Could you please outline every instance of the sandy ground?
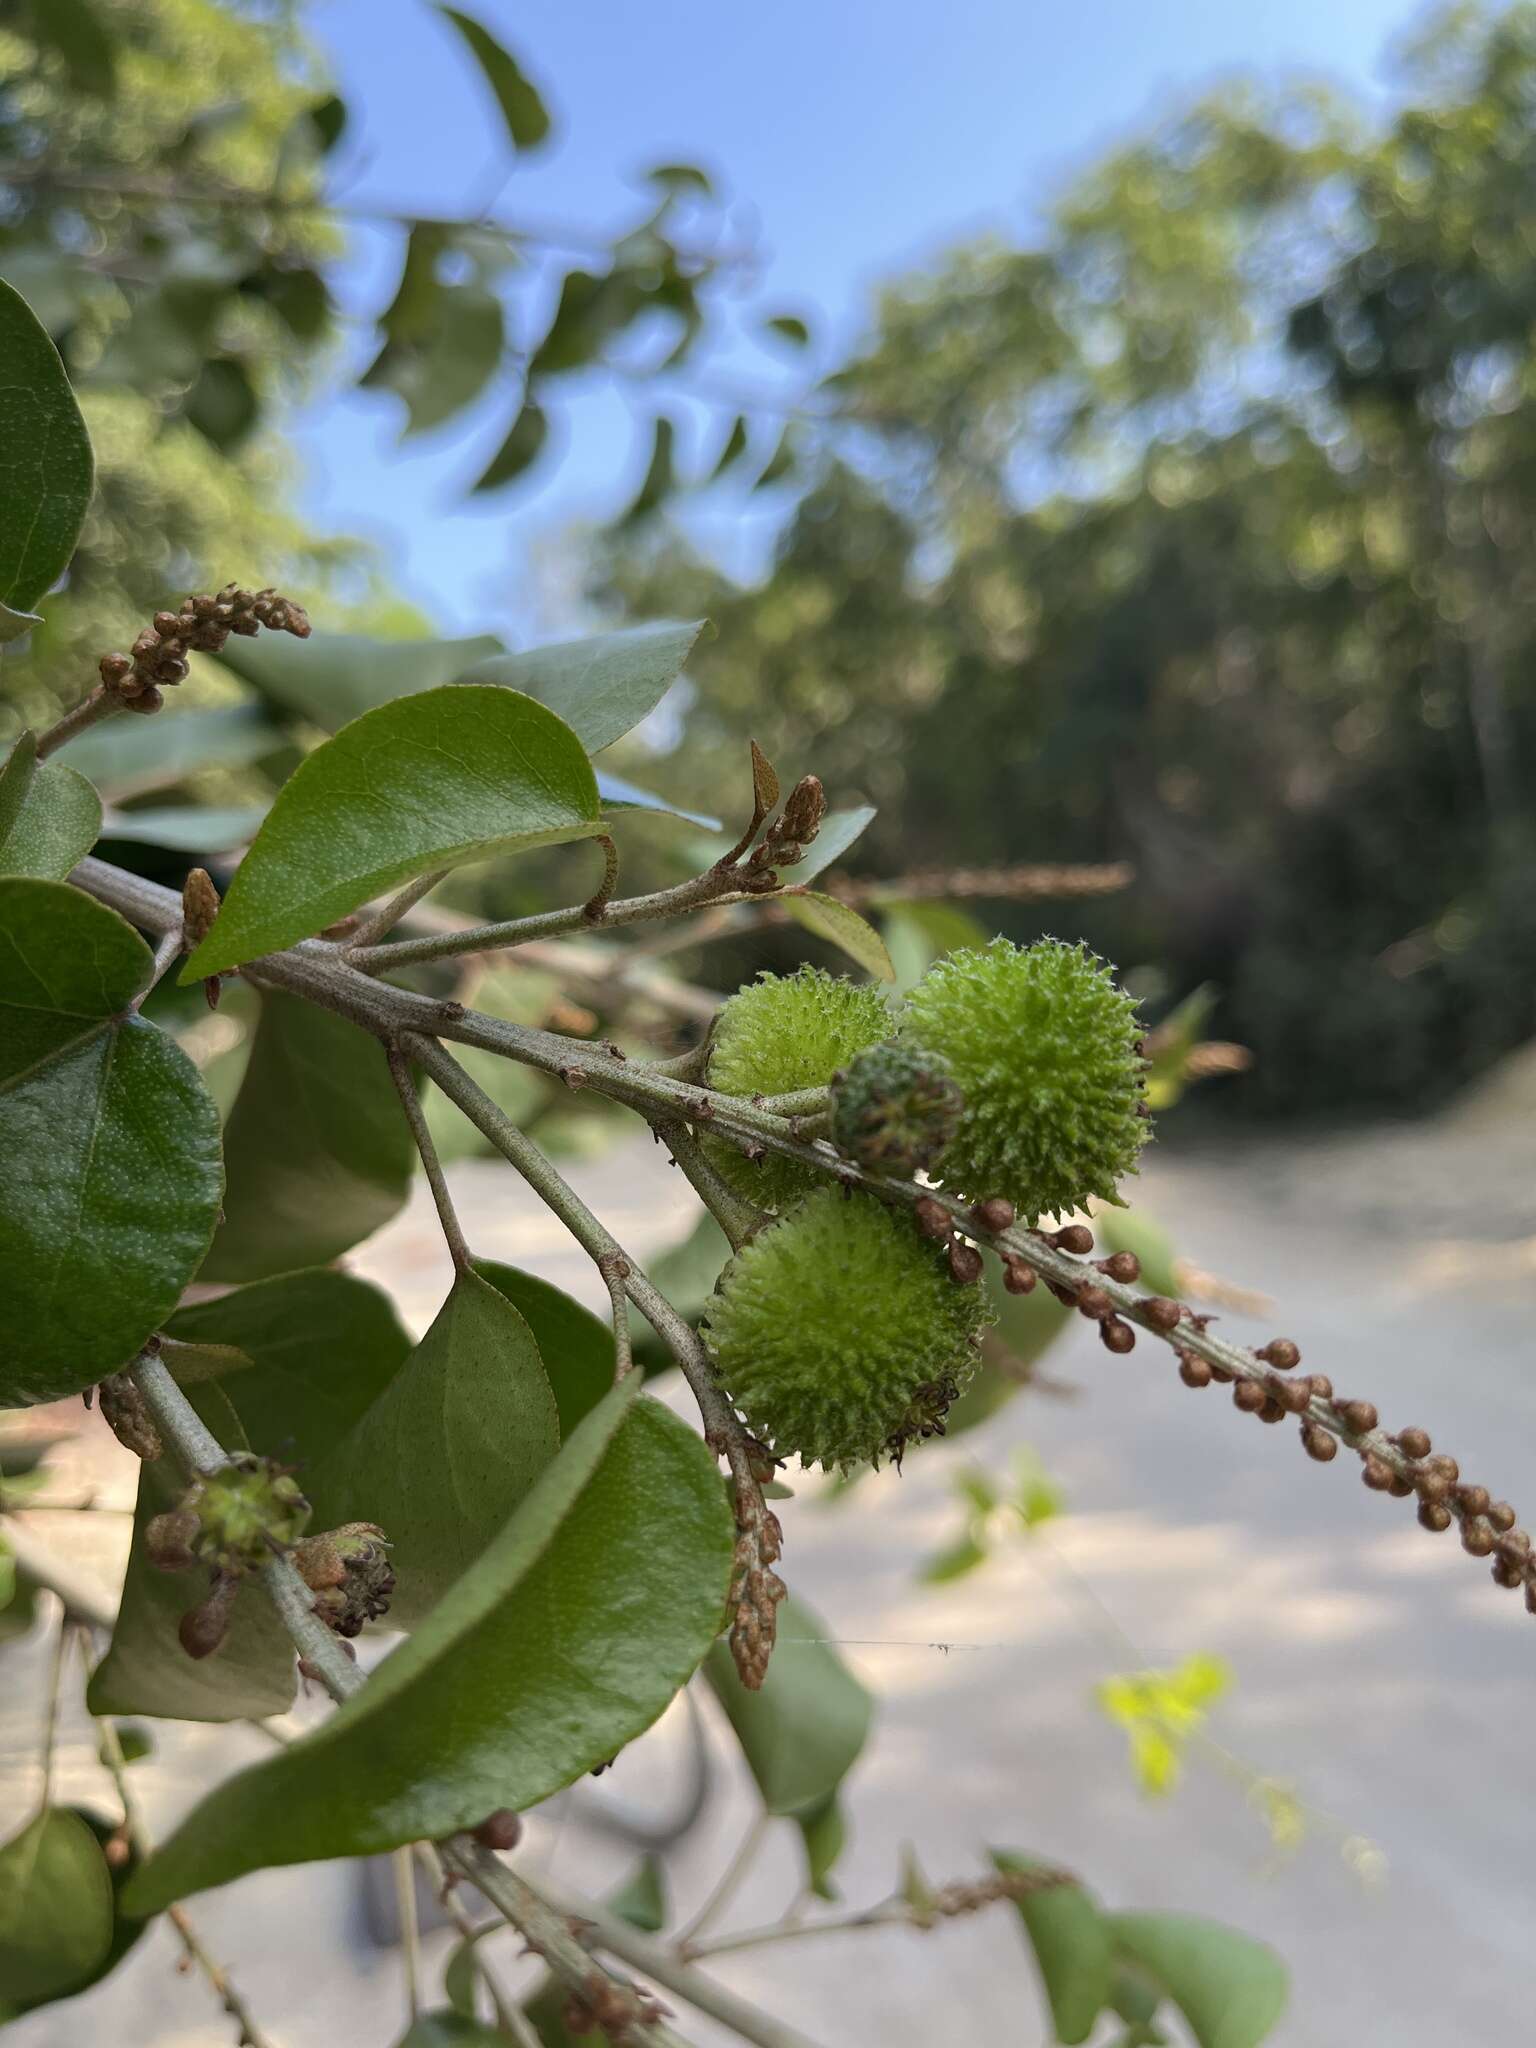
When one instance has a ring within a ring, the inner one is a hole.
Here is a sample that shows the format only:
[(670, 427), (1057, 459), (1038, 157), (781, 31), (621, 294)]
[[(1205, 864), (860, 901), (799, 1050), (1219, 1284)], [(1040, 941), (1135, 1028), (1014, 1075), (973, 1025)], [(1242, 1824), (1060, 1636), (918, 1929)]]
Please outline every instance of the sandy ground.
[[(1070, 1863), (1113, 1904), (1207, 1911), (1271, 1939), (1294, 1968), (1295, 1995), (1275, 2048), (1438, 2047), (1530, 2037), (1530, 1827), (1536, 1759), (1528, 1733), (1536, 1623), (1448, 1538), (1421, 1533), (1406, 1505), (1366, 1493), (1353, 1460), (1311, 1464), (1290, 1427), (1267, 1429), (1235, 1414), (1224, 1393), (1183, 1390), (1161, 1346), (1110, 1359), (1083, 1328), (1051, 1360), (1069, 1395), (1021, 1400), (966, 1445), (994, 1470), (1027, 1440), (1063, 1486), (1071, 1512), (1035, 1542), (1017, 1541), (956, 1587), (917, 1586), (914, 1565), (956, 1530), (952, 1456), (921, 1454), (834, 1507), (807, 1490), (786, 1506), (788, 1572), (882, 1700), (876, 1736), (849, 1786), (854, 1839), (838, 1877), (850, 1901), (883, 1896), (907, 1840), (936, 1880), (975, 1872), (988, 1842)], [(1144, 1199), (1200, 1265), (1269, 1292), (1282, 1308), (1233, 1332), (1288, 1332), (1343, 1393), (1372, 1397), (1389, 1426), (1418, 1421), (1476, 1477), (1536, 1511), (1536, 1370), (1526, 1329), (1536, 1300), (1536, 1182), (1529, 1173), (1530, 1077), (1518, 1074), (1441, 1124), (1361, 1139), (1161, 1158), (1145, 1175)], [(1046, 2039), (1030, 1967), (1011, 1917), (997, 1911), (928, 1937), (884, 1932), (763, 1949), (721, 1963), (721, 1974), (831, 2048)], [(195, 1916), (278, 2048), (385, 2048), (404, 2030), (401, 1979), (355, 1866), (259, 1875), (195, 1903)], [(192, 2048), (233, 2038), (201, 1981), (174, 1974), (174, 1941), (160, 1928), (105, 1986), (14, 2026), (14, 2048)], [(1150, 1804), (1135, 1789), (1120, 1736), (1090, 1704), (1097, 1680), (1139, 1664), (1168, 1665), (1199, 1649), (1227, 1659), (1235, 1684), (1173, 1798)], [(612, 1884), (627, 1859), (582, 1816), (594, 1800), (664, 1807), (686, 1743), (675, 1719), (534, 1826), (525, 1854), (571, 1886)], [(594, 1300), (584, 1263), (505, 1170), (472, 1163), (454, 1177), (478, 1249), (527, 1264)], [(675, 1235), (687, 1193), (646, 1146), (574, 1172), (589, 1201), (641, 1253)], [(163, 1831), (214, 1777), (265, 1749), (250, 1730), (164, 1729), (158, 1762), (137, 1772), (153, 1826)], [(6, 1654), (0, 1713), (0, 1831), (10, 1832), (33, 1794), (42, 1640)], [(356, 1258), (424, 1326), (447, 1282), (433, 1218), (420, 1201)], [(688, 1910), (709, 1888), (752, 1810), (726, 1745), (707, 1816), (672, 1859), (674, 1897)], [(732, 1926), (775, 1918), (797, 1882), (798, 1845), (781, 1826), (731, 1910)], [(34, 1516), (33, 1529), (108, 1576), (122, 1526), (108, 1517)], [(129, 1462), (93, 1428), (69, 1454), (61, 1485), (91, 1476), (106, 1500), (129, 1498)], [(1277, 1859), (1252, 1785), (1278, 1779), (1304, 1804), (1305, 1840)], [(109, 1797), (82, 1719), (67, 1719), (61, 1783), (70, 1796)], [(679, 2024), (700, 2045), (728, 2038), (687, 2013)], [(520, 1983), (509, 1936), (484, 1951)], [(441, 1932), (427, 1942), (434, 1969), (449, 1945)]]

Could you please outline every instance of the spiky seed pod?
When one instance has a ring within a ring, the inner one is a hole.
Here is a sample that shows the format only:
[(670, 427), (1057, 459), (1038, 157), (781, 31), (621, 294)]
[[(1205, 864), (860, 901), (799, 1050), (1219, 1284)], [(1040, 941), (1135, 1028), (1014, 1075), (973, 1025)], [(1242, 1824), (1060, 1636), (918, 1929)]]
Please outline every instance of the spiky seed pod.
[(964, 1103), (945, 1061), (924, 1048), (888, 1040), (868, 1048), (832, 1077), (832, 1137), (839, 1150), (868, 1169), (907, 1176), (921, 1169), (936, 1169), (956, 1129)]
[[(765, 974), (738, 991), (721, 1009), (711, 1043), (707, 1077), (711, 1088), (738, 1095), (776, 1095), (826, 1085), (837, 1070), (889, 1034), (890, 1014), (879, 990), (806, 966), (788, 978)], [(784, 1209), (819, 1182), (815, 1169), (770, 1154), (757, 1166), (726, 1141), (705, 1137), (705, 1149), (728, 1183), (745, 1197), (765, 1208)]]
[(976, 1340), (993, 1318), (985, 1289), (954, 1285), (943, 1256), (874, 1198), (823, 1187), (750, 1242), (729, 1265), (706, 1311), (705, 1334), (721, 1380), (752, 1431), (781, 1456), (843, 1469), (890, 1454), (898, 1459), (908, 1443), (942, 1430), (943, 1416), (974, 1370)]
[(1138, 1050), (1136, 1004), (1115, 983), (1107, 966), (1084, 947), (1046, 938), (1023, 950), (1001, 937), (985, 948), (956, 951), (930, 969), (908, 997), (902, 1036), (947, 1058), (966, 1105), (945, 1157), (945, 1184), (978, 1197), (1001, 1193), (1030, 1221), (1080, 1208), (1091, 1196), (1114, 1203), (1119, 1180), (1133, 1170), (1150, 1130), (1142, 1102), (1146, 1062)]

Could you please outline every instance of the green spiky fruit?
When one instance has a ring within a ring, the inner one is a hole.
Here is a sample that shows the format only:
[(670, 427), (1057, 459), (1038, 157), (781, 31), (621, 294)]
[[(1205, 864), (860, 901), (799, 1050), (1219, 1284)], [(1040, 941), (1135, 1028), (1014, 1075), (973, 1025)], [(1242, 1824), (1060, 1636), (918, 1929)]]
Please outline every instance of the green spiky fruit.
[[(738, 1095), (777, 1095), (827, 1085), (833, 1073), (890, 1032), (890, 1013), (878, 989), (807, 966), (787, 978), (765, 973), (732, 996), (721, 1009), (711, 1043), (707, 1075), (711, 1088)], [(757, 1205), (781, 1211), (818, 1183), (816, 1170), (773, 1155), (755, 1164), (722, 1139), (706, 1139), (707, 1153), (730, 1185)]]
[(746, 1245), (728, 1266), (706, 1312), (705, 1335), (722, 1382), (750, 1429), (779, 1455), (838, 1469), (901, 1454), (909, 1443), (942, 1430), (944, 1414), (972, 1374), (979, 1337), (992, 1318), (985, 1289), (953, 1282), (944, 1258), (911, 1224), (868, 1195), (846, 1196), (824, 1185)]
[(903, 1037), (946, 1057), (966, 1102), (957, 1131), (945, 1154), (944, 1182), (977, 1199), (1005, 1196), (1027, 1221), (1076, 1209), (1092, 1196), (1114, 1203), (1119, 1179), (1133, 1171), (1150, 1127), (1142, 1114), (1145, 1062), (1138, 1051), (1139, 1031), (1135, 1002), (1117, 986), (1108, 967), (1085, 947), (1046, 938), (1023, 950), (1001, 937), (984, 949), (960, 949), (935, 965), (911, 991), (903, 1023)]
[(840, 1151), (871, 1170), (904, 1175), (937, 1167), (957, 1127), (964, 1104), (946, 1061), (925, 1048), (888, 1040), (864, 1051), (833, 1078), (832, 1138)]

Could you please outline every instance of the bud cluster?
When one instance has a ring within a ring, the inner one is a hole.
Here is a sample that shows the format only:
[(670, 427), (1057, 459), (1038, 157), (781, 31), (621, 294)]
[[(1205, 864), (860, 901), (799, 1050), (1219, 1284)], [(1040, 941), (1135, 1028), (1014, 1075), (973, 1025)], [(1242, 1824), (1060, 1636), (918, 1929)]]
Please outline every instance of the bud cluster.
[(827, 806), (822, 783), (814, 774), (801, 779), (791, 791), (778, 818), (769, 827), (745, 864), (741, 885), (752, 894), (767, 893), (779, 887), (778, 868), (797, 864), (818, 834)]
[(270, 588), (252, 592), (230, 583), (216, 594), (189, 595), (177, 612), (159, 611), (134, 641), (130, 654), (114, 652), (102, 656), (98, 667), (103, 685), (129, 708), (145, 714), (159, 709), (163, 701), (161, 686), (178, 686), (187, 677), (189, 651), (220, 653), (231, 634), (250, 638), (263, 627), (305, 639), (312, 630), (305, 609)]
[(303, 1540), (294, 1551), (294, 1562), (306, 1584), (316, 1595), (313, 1610), (338, 1636), (349, 1639), (358, 1635), (366, 1623), (386, 1614), (396, 1581), (389, 1559), (390, 1546), (381, 1528), (369, 1522), (353, 1522)]
[(145, 1550), (150, 1562), (167, 1571), (183, 1571), (202, 1564), (209, 1570), (211, 1589), (204, 1601), (183, 1616), (179, 1632), (183, 1647), (194, 1659), (209, 1655), (222, 1644), (239, 1583), (277, 1552), (297, 1543), (311, 1509), (290, 1473), (270, 1459), (237, 1455), (217, 1471), (195, 1479), (173, 1509), (152, 1517), (145, 1530)]

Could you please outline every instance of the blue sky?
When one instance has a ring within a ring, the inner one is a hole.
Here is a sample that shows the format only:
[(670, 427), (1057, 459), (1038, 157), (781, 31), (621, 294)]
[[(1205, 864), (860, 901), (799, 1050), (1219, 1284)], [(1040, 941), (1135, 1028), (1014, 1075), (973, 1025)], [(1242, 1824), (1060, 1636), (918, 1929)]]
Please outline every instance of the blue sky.
[[(1020, 234), (1074, 171), (1174, 98), (1238, 71), (1323, 75), (1360, 94), (1384, 89), (1383, 54), (1416, 16), (1396, 0), (960, 0), (778, 0), (772, 8), (715, 0), (466, 0), (522, 59), (556, 115), (558, 140), (518, 165), (495, 201), (498, 212), (607, 223), (638, 209), (633, 177), (646, 164), (682, 158), (706, 165), (727, 188), (770, 254), (761, 285), (765, 302), (812, 316), (825, 368), (863, 327), (876, 285), (979, 229)], [(378, 540), (403, 591), (447, 627), (500, 629), (514, 641), (575, 620), (560, 568), (559, 533), (622, 507), (645, 466), (626, 405), (599, 380), (577, 386), (562, 463), (542, 489), (465, 504), (460, 492), (495, 447), (507, 399), (401, 448), (397, 402), (364, 394), (329, 400), (295, 422), (304, 511), (320, 526)], [(347, 201), (453, 212), (491, 200), (506, 159), (498, 115), (462, 43), (424, 0), (316, 0), (309, 23), (355, 113), (340, 171)], [(774, 507), (715, 496), (707, 536), (737, 566), (761, 557)], [(399, 244), (386, 231), (358, 230), (345, 278), (348, 297), (374, 308), (389, 296)]]

